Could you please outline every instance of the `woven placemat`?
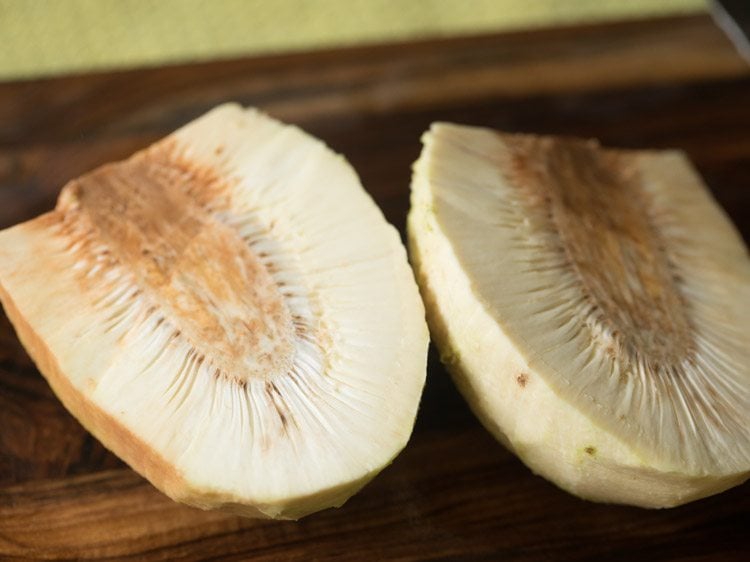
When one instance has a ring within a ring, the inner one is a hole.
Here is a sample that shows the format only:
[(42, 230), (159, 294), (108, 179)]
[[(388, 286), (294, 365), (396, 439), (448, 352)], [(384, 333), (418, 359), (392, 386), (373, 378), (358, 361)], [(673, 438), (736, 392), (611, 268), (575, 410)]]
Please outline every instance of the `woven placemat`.
[(268, 53), (307, 50), (357, 44), (460, 35), (579, 22), (665, 15), (706, 10), (706, 0), (212, 0), (0, 0), (0, 81), (109, 69), (148, 66)]

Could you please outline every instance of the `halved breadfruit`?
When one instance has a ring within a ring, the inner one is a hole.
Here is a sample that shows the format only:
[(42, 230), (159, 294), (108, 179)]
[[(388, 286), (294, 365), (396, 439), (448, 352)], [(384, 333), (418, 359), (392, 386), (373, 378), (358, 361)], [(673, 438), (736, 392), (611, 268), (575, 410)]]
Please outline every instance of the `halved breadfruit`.
[(423, 153), (415, 166), (408, 226), (410, 247), (433, 336), (461, 391), (485, 426), (532, 469), (572, 493), (592, 500), (655, 507), (673, 506), (721, 491), (747, 480), (750, 469), (750, 263), (744, 243), (681, 152), (606, 150), (593, 141), (503, 134), (492, 130), (438, 123), (425, 135)]
[(221, 508), (244, 515), (292, 519), (345, 501), (393, 459), (410, 437), (425, 377), (428, 337), (422, 303), (397, 232), (388, 224), (346, 161), (314, 138), (252, 110), (224, 104), (129, 159), (99, 168), (65, 185), (54, 211), (0, 232), (0, 297), (19, 337), (65, 406), (102, 442), (172, 499), (203, 508)]

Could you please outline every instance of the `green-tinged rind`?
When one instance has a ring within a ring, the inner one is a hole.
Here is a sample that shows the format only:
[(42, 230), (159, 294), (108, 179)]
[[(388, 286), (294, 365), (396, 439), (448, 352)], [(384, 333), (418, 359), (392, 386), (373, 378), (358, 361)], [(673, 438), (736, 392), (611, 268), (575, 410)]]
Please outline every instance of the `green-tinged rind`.
[[(742, 449), (728, 462), (707, 462), (704, 469), (692, 462), (681, 461), (674, 449), (680, 444), (663, 443), (663, 451), (607, 422), (607, 414), (586, 406), (558, 379), (550, 378), (550, 368), (566, 369), (565, 364), (553, 365), (543, 360), (528, 333), (522, 338), (513, 321), (505, 319), (494, 295), (487, 293), (487, 284), (477, 283), (461, 244), (451, 237), (463, 220), (471, 221), (470, 189), (485, 190), (493, 197), (494, 182), (504, 181), (500, 171), (493, 175), (492, 168), (499, 165), (502, 142), (513, 142), (512, 134), (499, 137), (492, 131), (439, 123), (424, 136), (425, 147), (414, 169), (408, 229), (410, 256), (425, 304), (430, 332), (455, 382), (480, 420), (496, 438), (512, 450), (534, 471), (580, 497), (597, 501), (630, 504), (648, 507), (670, 507), (723, 491), (747, 480), (750, 467), (742, 461)], [(712, 201), (700, 193), (700, 184), (680, 157), (665, 153), (664, 157), (693, 183), (688, 188), (706, 209), (704, 227), (717, 245), (726, 244), (728, 250), (716, 258), (718, 276), (728, 267), (735, 286), (750, 281), (747, 254), (738, 235)], [(473, 239), (475, 255), (492, 246), (492, 236), (503, 236), (488, 225), (484, 234)], [(735, 379), (745, 382), (735, 400), (747, 402), (748, 368)], [(656, 157), (643, 165), (656, 167), (643, 173), (657, 176), (660, 153), (645, 153)], [(511, 268), (496, 268), (498, 288), (503, 286), (503, 277), (515, 274)], [(461, 198), (448, 194), (455, 183), (461, 183)], [(746, 288), (734, 296), (744, 303), (749, 299)], [(486, 251), (487, 271), (491, 268), (496, 256)], [(483, 226), (492, 224), (490, 215), (476, 218)], [(746, 445), (741, 434), (734, 440), (741, 449)], [(436, 184), (440, 184), (441, 196), (436, 196)], [(470, 166), (462, 166), (468, 153)], [(503, 201), (498, 189), (496, 202)]]

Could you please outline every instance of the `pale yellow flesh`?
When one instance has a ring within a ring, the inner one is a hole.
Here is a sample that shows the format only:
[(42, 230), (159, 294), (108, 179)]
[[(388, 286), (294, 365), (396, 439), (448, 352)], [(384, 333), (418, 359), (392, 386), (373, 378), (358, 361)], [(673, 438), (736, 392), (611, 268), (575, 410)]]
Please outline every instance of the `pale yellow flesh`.
[(0, 233), (0, 297), (25, 346), (66, 406), (102, 442), (174, 499), (204, 508), (220, 508), (250, 516), (293, 518), (344, 502), (395, 457), (409, 439), (424, 381), (428, 339), (423, 308), (397, 232), (388, 225), (345, 160), (296, 128), (285, 126), (255, 111), (228, 105), (219, 107), (127, 161), (99, 169), (66, 186), (55, 211)]
[[(594, 500), (657, 507), (676, 505), (723, 490), (748, 479), (750, 447), (746, 428), (750, 425), (750, 321), (742, 311), (750, 308), (750, 264), (744, 244), (682, 156), (673, 152), (607, 152), (582, 142), (550, 156), (548, 141), (440, 123), (426, 135), (424, 152), (415, 166), (409, 222), (410, 247), (433, 336), (462, 391), (483, 423), (535, 471), (577, 495)], [(601, 163), (590, 161), (580, 170), (559, 172), (560, 162), (577, 152), (620, 166), (611, 178)], [(674, 364), (678, 379), (650, 374), (639, 361), (662, 368)], [(566, 175), (549, 194), (534, 182), (550, 181), (550, 172)], [(597, 182), (615, 181), (610, 189), (621, 189), (598, 201)], [(653, 224), (653, 250), (638, 237)], [(628, 219), (621, 209), (637, 210), (644, 200), (643, 213)], [(648, 336), (647, 325), (666, 326), (658, 336)], [(634, 310), (621, 311), (614, 305), (621, 296)], [(619, 209), (606, 208), (624, 192)], [(524, 158), (517, 146), (525, 147), (535, 158)], [(628, 261), (635, 252), (648, 252), (633, 262)], [(592, 264), (592, 269), (581, 269), (576, 260)], [(623, 239), (639, 240), (634, 250)], [(574, 190), (585, 190), (576, 204)], [(556, 208), (555, 197), (569, 198)], [(596, 216), (585, 216), (592, 205)], [(524, 183), (524, 172), (534, 175)]]

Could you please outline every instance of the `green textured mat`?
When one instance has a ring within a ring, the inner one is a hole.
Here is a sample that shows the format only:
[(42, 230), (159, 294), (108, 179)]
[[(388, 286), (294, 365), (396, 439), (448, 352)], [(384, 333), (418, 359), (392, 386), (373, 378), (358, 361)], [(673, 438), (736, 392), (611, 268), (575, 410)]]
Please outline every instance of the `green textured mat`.
[(252, 54), (295, 51), (354, 44), (375, 43), (415, 38), (460, 35), (578, 22), (665, 15), (706, 10), (706, 0), (274, 0), (0, 0), (0, 81), (108, 69), (233, 57)]

